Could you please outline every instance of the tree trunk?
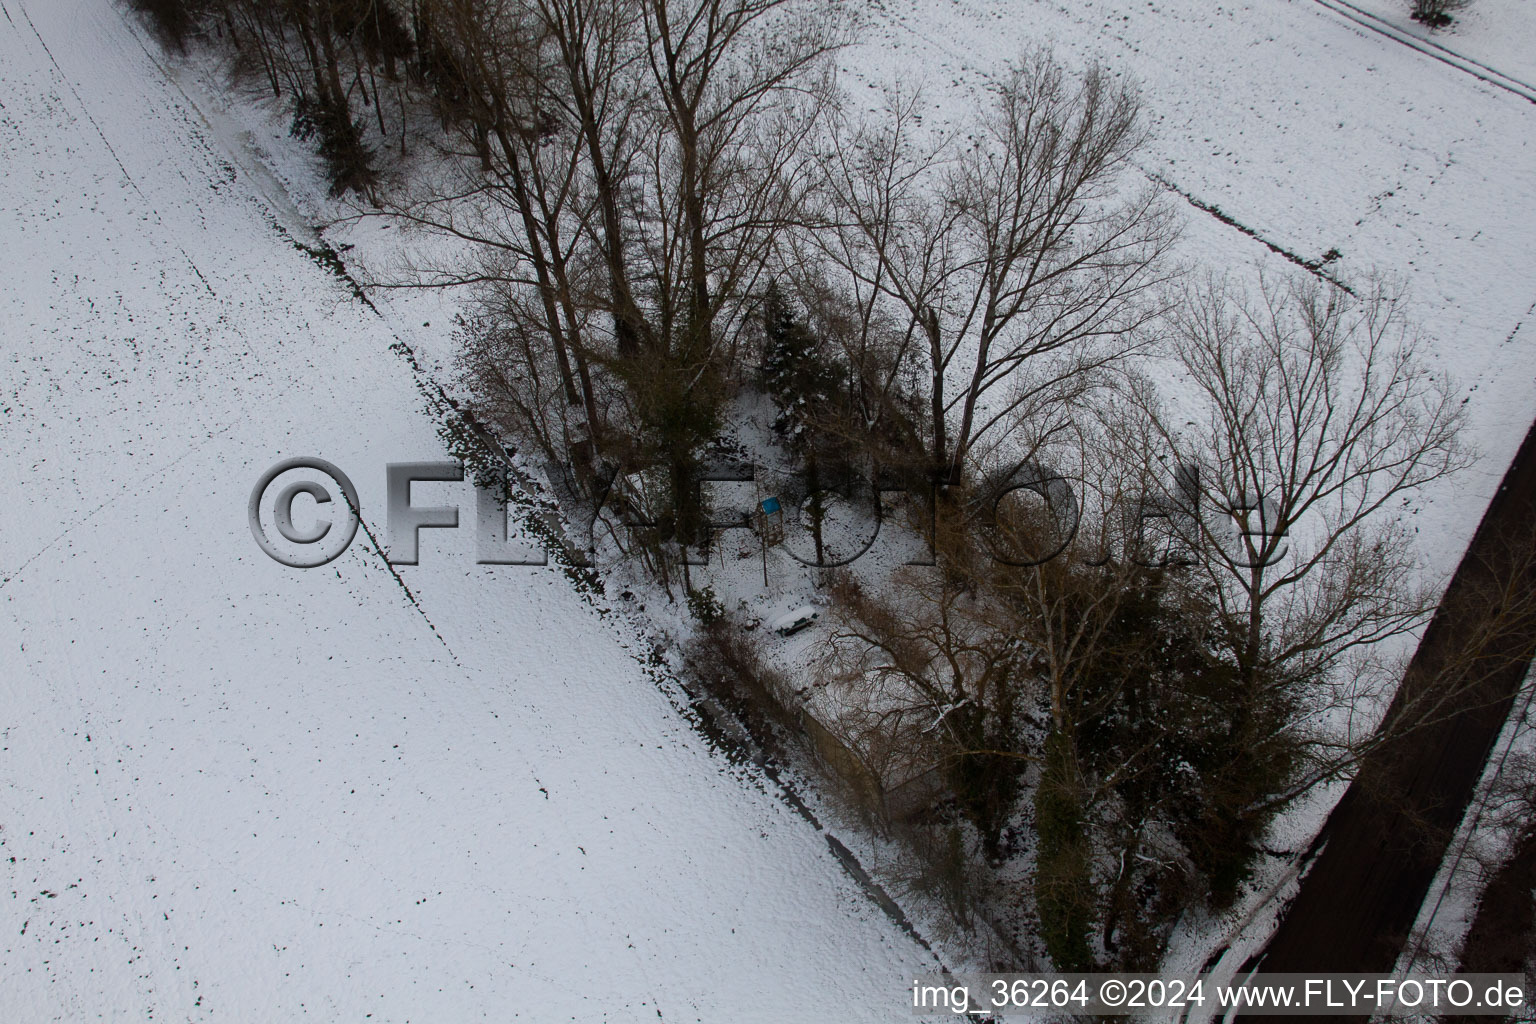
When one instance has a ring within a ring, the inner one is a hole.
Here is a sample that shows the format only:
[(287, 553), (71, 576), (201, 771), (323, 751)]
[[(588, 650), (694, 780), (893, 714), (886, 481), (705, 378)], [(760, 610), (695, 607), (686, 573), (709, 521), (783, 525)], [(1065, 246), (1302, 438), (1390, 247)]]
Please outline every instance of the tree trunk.
[(932, 463), (934, 468), (939, 474), (939, 484), (949, 484), (958, 483), (949, 460), (947, 430), (944, 405), (944, 368), (939, 320), (936, 309), (929, 307), (923, 311), (922, 324), (929, 343), (931, 362), (930, 413), (932, 421), (933, 439)]

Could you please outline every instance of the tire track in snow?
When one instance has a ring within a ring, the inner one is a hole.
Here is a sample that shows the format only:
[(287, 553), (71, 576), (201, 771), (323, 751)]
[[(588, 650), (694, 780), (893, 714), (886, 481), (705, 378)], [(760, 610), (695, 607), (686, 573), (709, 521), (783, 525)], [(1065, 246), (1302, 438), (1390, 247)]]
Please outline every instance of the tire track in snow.
[[(149, 208), (159, 226), (164, 227), (163, 219), (127, 169), (104, 131), (91, 114), (83, 99), (60, 65), (23, 6), (21, 12), (61, 81), (69, 88), (86, 119), (92, 126), (128, 184)], [(374, 529), (359, 509), (353, 507), (352, 512), (356, 515), (373, 553), (403, 592), (406, 599), (421, 616), (433, 634), (443, 646), (456, 666), (462, 667), (457, 656), (404, 580), (389, 561)], [(136, 27), (119, 10), (126, 31), (133, 36), (157, 70), (177, 91), (211, 130), (211, 124), (208, 119), (176, 81), (162, 62), (154, 59)], [(70, 532), (114, 503), (122, 493), (98, 506), (82, 519), (61, 532), (8, 575), (0, 578), (1, 589), (23, 569), (34, 561)], [(238, 423), (237, 419), (213, 434), (201, 444), (190, 449), (161, 469), (144, 477), (141, 482), (160, 476), (188, 456), (201, 449), (207, 441), (226, 432)], [(218, 296), (184, 248), (173, 241), (177, 249), (212, 297)], [(267, 373), (273, 373), (256, 347), (247, 343), (246, 350)], [(377, 316), (380, 312), (352, 280), (353, 290)], [(286, 238), (289, 234), (277, 222), (274, 211), (269, 211), (269, 219)], [(271, 199), (262, 190), (263, 197), (270, 203)], [(10, 21), (10, 13), (6, 10), (6, 17)]]
[(1536, 103), (1536, 87), (1471, 58), (1466, 57), (1430, 40), (1421, 39), (1394, 26), (1379, 17), (1344, 0), (1314, 0), (1314, 2), (1353, 23), (1463, 72), (1485, 83), (1508, 92), (1532, 103)]
[[(124, 498), (136, 496), (143, 493), (125, 486), (118, 493), (95, 507), (84, 516), (67, 526), (41, 547), (11, 570), (0, 576), (0, 590), (2, 590), (24, 570), (53, 548), (58, 542), (105, 510)], [(246, 418), (245, 413), (207, 436), (202, 442), (189, 448), (166, 464), (136, 479), (134, 485), (143, 484), (163, 476), (191, 455), (195, 454), (216, 438), (220, 437)]]

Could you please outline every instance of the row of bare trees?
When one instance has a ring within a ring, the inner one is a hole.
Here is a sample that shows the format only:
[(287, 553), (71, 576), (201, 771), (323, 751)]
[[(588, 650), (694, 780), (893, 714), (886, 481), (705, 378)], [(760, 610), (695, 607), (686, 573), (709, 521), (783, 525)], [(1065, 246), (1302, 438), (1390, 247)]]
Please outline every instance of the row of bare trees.
[[(298, 129), (316, 134), (338, 189), (358, 190), (433, 237), (434, 257), (385, 284), (472, 289), (462, 362), (477, 416), (547, 461), (602, 516), (619, 477), (645, 480), (653, 532), (617, 531), (666, 574), (668, 551), (708, 537), (698, 472), (742, 393), (764, 393), (779, 406), (784, 441), (824, 484), (877, 465), (925, 492), (938, 568), (904, 568), (897, 586), (848, 572), (833, 585), (837, 624), (817, 666), (845, 744), (879, 777), (944, 776), (951, 836), (973, 835), (977, 862), (1030, 859), (1029, 917), (1057, 965), (1155, 967), (1176, 912), (1194, 902), (1229, 905), (1250, 873), (1273, 815), (1320, 783), (1348, 773), (1365, 748), (1394, 672), (1383, 653), (1425, 621), (1436, 593), (1418, 585), (1408, 500), (1468, 460), (1448, 382), (1430, 370), (1396, 293), (1380, 282), (1351, 294), (1309, 278), (1266, 281), (1253, 293), (1219, 280), (1190, 286), (1175, 271), (1176, 219), (1131, 163), (1144, 134), (1136, 89), (1101, 67), (1071, 73), (1045, 51), (1029, 52), (994, 81), (978, 112), (941, 125), (918, 92), (894, 87), (862, 114), (837, 88), (833, 59), (857, 28), (854, 10), (831, 0), (151, 0), (226, 38), (249, 68), (295, 101)], [(376, 196), (373, 139), (428, 115), (432, 150), (397, 187)]]
[[(1192, 907), (1230, 905), (1251, 873), (1274, 815), (1323, 782), (1345, 777), (1385, 736), (1374, 727), (1399, 678), (1401, 646), (1434, 609), (1439, 590), (1423, 585), (1406, 502), (1418, 489), (1464, 466), (1471, 457), (1458, 438), (1462, 413), (1445, 379), (1430, 370), (1397, 294), (1379, 284), (1356, 297), (1307, 278), (1266, 283), (1253, 295), (1219, 281), (1187, 288), (1160, 323), (1164, 377), (1184, 383), (1180, 392), (1161, 399), (1143, 379), (1100, 392), (1093, 411), (1031, 452), (1041, 465), (941, 510), (935, 533), (941, 568), (905, 567), (898, 585), (877, 595), (850, 575), (836, 589), (838, 622), (819, 668), (845, 740), (877, 774), (903, 779), (924, 768), (942, 771), (984, 856), (999, 863), (1023, 847), (1033, 859), (1032, 907), (1036, 931), (1060, 968), (1155, 968), (1175, 917)], [(1471, 684), (1447, 675), (1394, 723), (1397, 732), (1424, 728), (1452, 711)]]
[(337, 186), (380, 201), (370, 106), (380, 139), (426, 109), (441, 121), (437, 161), (419, 161), (407, 186), (390, 192), (386, 204), (406, 219), (453, 239), (457, 256), (416, 270), (407, 284), (476, 286), (481, 293), (464, 360), (484, 414), (561, 464), (659, 471), (667, 533), (692, 542), (703, 528), (693, 473), (732, 392), (755, 377), (763, 360), (763, 308), (772, 283), (816, 339), (800, 357), (837, 384), (815, 416), (823, 447), (876, 454), (914, 474), (956, 484), (1014, 458), (1021, 427), (1042, 438), (1065, 425), (1065, 410), (1147, 340), (1175, 233), (1171, 214), (1129, 162), (1143, 134), (1136, 90), (1097, 66), (1074, 76), (1045, 52), (1028, 53), (995, 82), (980, 112), (946, 128), (925, 128), (920, 94), (892, 88), (881, 111), (856, 117), (836, 88), (833, 59), (855, 30), (856, 10), (833, 0), (143, 0), (185, 35), (187, 18), (224, 37), (252, 70), (296, 104), (296, 132), (315, 136)]
[(846, 22), (833, 7), (782, 0), (545, 0), (495, 3), (435, 0), (423, 4), (438, 58), (456, 68), (467, 100), (452, 118), (465, 144), (395, 204), (405, 218), (468, 244), (461, 264), (424, 270), (416, 284), (471, 284), (482, 289), (484, 313), (470, 331), (466, 363), (486, 416), (588, 479), (599, 462), (631, 472), (655, 467), (664, 481), (663, 534), (692, 540), (704, 527), (695, 480), (700, 452), (720, 430), (722, 405), (754, 353), (746, 342), (789, 226), (795, 222), (815, 171), (807, 149), (832, 100), (830, 56), (845, 38)]
[(985, 114), (952, 131), (923, 131), (917, 98), (894, 92), (881, 116), (855, 120), (839, 100), (831, 61), (852, 27), (839, 5), (801, 0), (565, 0), (431, 0), (421, 15), (439, 62), (453, 65), (465, 99), (451, 118), (464, 144), (394, 204), (403, 217), (468, 244), (461, 264), (420, 268), (414, 284), (479, 286), (484, 313), (469, 332), (465, 363), (486, 417), (537, 446), (586, 485), (647, 469), (660, 484), (660, 536), (692, 544), (704, 535), (695, 474), (732, 394), (761, 382), (773, 294), (806, 343), (779, 362), (788, 379), (827, 381), (825, 400), (804, 414), (811, 459), (838, 466), (874, 457), (915, 477), (958, 483), (1014, 457), (1021, 428), (1045, 437), (1065, 426), (1067, 410), (1145, 343), (1174, 234), (1170, 215), (1150, 187), (1119, 197), (1140, 132), (1136, 94), (1098, 68), (1074, 78), (1044, 52), (1028, 54), (993, 91)]

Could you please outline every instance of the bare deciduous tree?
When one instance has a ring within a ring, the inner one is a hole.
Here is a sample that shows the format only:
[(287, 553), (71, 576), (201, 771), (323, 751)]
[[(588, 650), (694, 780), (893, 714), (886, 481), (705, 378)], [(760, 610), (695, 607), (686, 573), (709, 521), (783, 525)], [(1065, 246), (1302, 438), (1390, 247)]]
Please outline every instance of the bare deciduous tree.
[(927, 354), (930, 458), (935, 469), (956, 482), (999, 437), (1017, 408), (1067, 381), (1106, 367), (1139, 345), (1138, 331), (1156, 311), (1145, 299), (1162, 279), (1161, 261), (1175, 237), (1172, 220), (1151, 187), (1122, 192), (1130, 156), (1141, 139), (1137, 94), (1095, 65), (1074, 80), (1049, 54), (1036, 51), (1008, 69), (986, 114), (967, 127), (966, 137), (924, 137), (916, 96), (893, 94), (886, 124), (835, 132), (828, 174), (831, 229), (817, 233), (827, 256), (848, 278), (868, 319), (883, 305), (899, 311), (907, 343)]
[(1471, 455), (1459, 439), (1463, 415), (1446, 379), (1425, 365), (1420, 340), (1405, 319), (1401, 295), (1376, 280), (1357, 298), (1310, 278), (1265, 279), (1256, 299), (1220, 282), (1190, 289), (1174, 321), (1173, 356), (1194, 391), (1190, 405), (1177, 413), (1146, 403), (1180, 485), (1165, 491), (1160, 502), (1215, 619), (1215, 639), (1241, 683), (1231, 710), (1232, 757), (1249, 766), (1252, 797), (1237, 809), (1262, 816), (1299, 792), (1276, 786), (1277, 779), (1296, 780), (1296, 736), (1327, 744), (1326, 709), (1354, 706), (1393, 681), (1377, 654), (1383, 641), (1408, 634), (1423, 624), (1439, 598), (1436, 587), (1420, 585), (1406, 504), (1416, 490), (1468, 464)]
[(1195, 514), (1178, 517), (1212, 589), (1232, 657), (1246, 680), (1291, 676), (1318, 679), (1350, 652), (1413, 629), (1433, 605), (1435, 594), (1409, 584), (1416, 558), (1401, 507), (1413, 491), (1469, 463), (1459, 435), (1464, 415), (1447, 382), (1423, 362), (1421, 342), (1406, 321), (1401, 296), (1377, 281), (1358, 299), (1311, 278), (1294, 277), (1283, 282), (1265, 281), (1256, 300), (1218, 283), (1190, 290), (1174, 321), (1173, 354), (1195, 391), (1197, 406), (1182, 425), (1164, 411), (1153, 422), (1194, 493), (1167, 492), (1169, 506), (1198, 502)]
[(951, 575), (921, 566), (901, 569), (900, 586), (890, 597), (873, 597), (845, 574), (833, 588), (835, 624), (821, 668), (822, 685), (831, 687), (829, 699), (843, 707), (842, 722), (854, 750), (878, 752), (878, 759), (906, 773), (931, 766), (942, 771), (989, 846), (995, 847), (1025, 756), (1014, 739), (1022, 647), (997, 605), (978, 598)]

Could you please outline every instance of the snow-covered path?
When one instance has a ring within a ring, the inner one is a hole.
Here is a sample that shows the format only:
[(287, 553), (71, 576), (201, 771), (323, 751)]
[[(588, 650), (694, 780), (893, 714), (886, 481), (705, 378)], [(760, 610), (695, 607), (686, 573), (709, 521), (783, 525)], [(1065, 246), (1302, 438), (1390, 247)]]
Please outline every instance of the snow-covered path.
[[(384, 463), (445, 457), (390, 329), (281, 236), (282, 204), (167, 81), (109, 0), (0, 0), (0, 744), (0, 1020), (666, 1020), (890, 1020), (909, 972), (933, 961), (855, 888), (810, 825), (707, 748), (625, 650), (623, 629), (598, 616), (554, 569), (475, 566), (469, 530), (423, 533), (421, 565), (399, 570), (421, 607), (413, 606), (361, 532), (349, 552), (323, 570), (288, 570), (256, 549), (245, 516), (254, 480), (280, 457), (320, 454), (352, 475), (368, 525), (383, 538)], [(471, 523), (469, 485), (418, 485), (417, 503), (459, 502)]]

